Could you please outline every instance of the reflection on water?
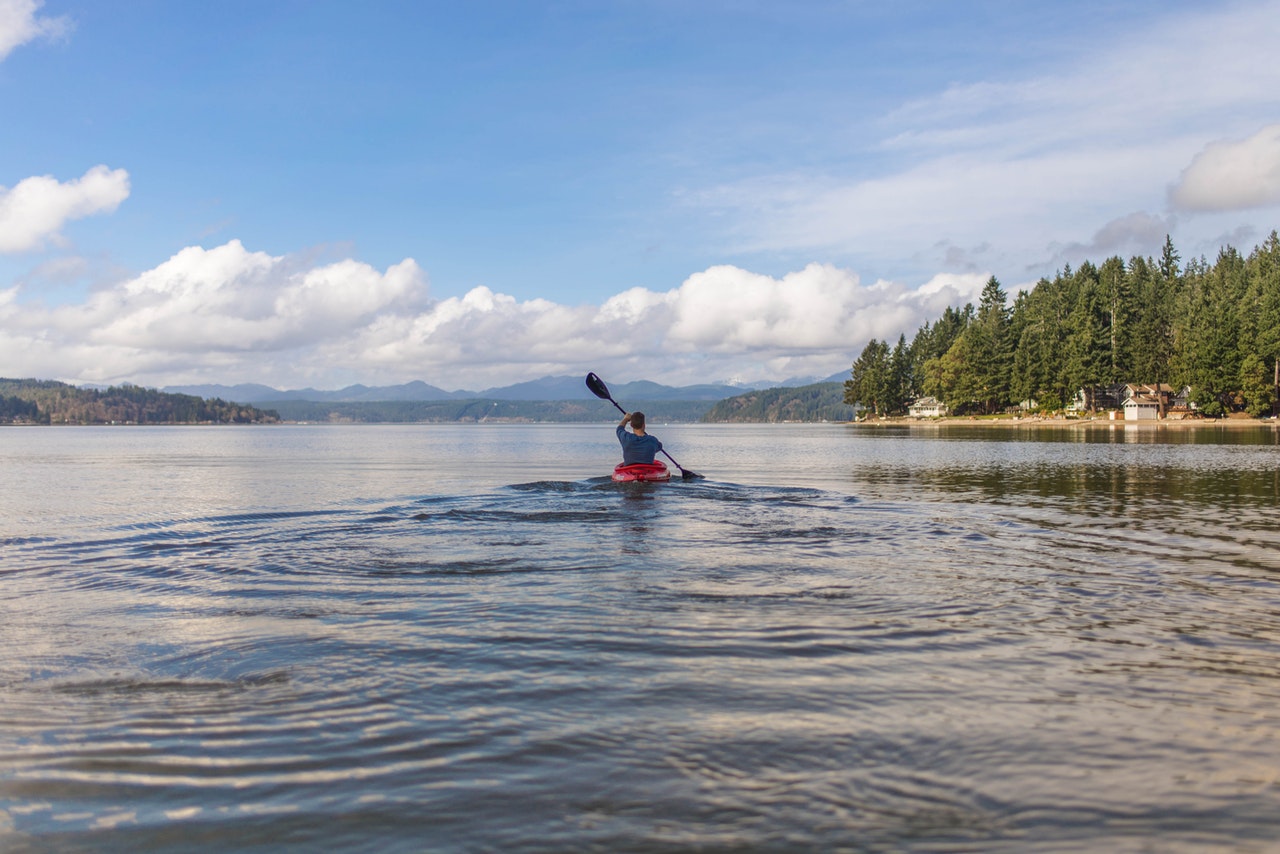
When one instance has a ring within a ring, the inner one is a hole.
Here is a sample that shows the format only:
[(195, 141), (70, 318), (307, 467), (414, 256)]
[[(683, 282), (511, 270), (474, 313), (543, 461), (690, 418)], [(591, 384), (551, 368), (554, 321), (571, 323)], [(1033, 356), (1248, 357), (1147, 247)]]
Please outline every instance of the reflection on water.
[[(1274, 429), (1127, 430), (1142, 441), (1131, 442), (1123, 429), (963, 429), (947, 443), (962, 453), (923, 466), (918, 459), (888, 464), (872, 461), (854, 468), (854, 478), (885, 494), (980, 502), (1012, 508), (1018, 517), (1060, 527), (1069, 526), (1104, 543), (1118, 543), (1136, 538), (1159, 551), (1184, 540), (1199, 542), (1214, 553), (1273, 569), (1280, 566), (1280, 547), (1275, 520), (1280, 500), (1280, 455)], [(983, 453), (960, 456), (976, 442)]]
[(299, 428), (204, 431), (4, 431), (0, 543), (0, 846), (4, 851), (253, 849), (504, 850), (1265, 850), (1280, 830), (1280, 593), (1276, 572), (1280, 454), (1271, 429), (1224, 433), (1223, 441), (1127, 441), (1122, 430), (870, 431), (828, 426), (654, 428), (709, 480), (656, 485), (611, 483), (612, 428)]

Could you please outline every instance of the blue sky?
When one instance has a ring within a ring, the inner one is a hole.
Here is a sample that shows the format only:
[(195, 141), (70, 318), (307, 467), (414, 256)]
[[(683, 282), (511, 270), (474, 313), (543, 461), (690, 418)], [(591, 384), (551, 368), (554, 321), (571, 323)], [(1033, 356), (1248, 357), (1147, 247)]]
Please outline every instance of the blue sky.
[(1076, 2), (473, 2), (0, 2), (0, 375), (156, 385), (211, 382), (330, 387), (423, 380), (447, 388), (476, 388), (592, 369), (615, 381), (775, 380), (844, 370), (871, 337), (894, 339), (975, 295), (993, 273), (1011, 291), (1084, 259), (1157, 254), (1167, 232), (1185, 257), (1215, 254), (1225, 242), (1247, 251), (1280, 224), (1280, 3)]

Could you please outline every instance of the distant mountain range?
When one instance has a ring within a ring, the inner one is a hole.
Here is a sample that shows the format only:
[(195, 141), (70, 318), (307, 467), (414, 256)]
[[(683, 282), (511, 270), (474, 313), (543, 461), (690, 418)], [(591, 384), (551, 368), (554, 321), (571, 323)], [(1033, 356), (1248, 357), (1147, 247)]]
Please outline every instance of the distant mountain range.
[[(225, 400), (243, 404), (259, 404), (286, 401), (339, 402), (349, 403), (364, 402), (473, 400), (477, 399), (525, 401), (595, 400), (594, 396), (585, 386), (585, 375), (551, 377), (475, 392), (464, 390), (450, 392), (420, 381), (391, 386), (371, 387), (359, 384), (331, 391), (310, 388), (282, 390), (258, 384), (221, 385), (217, 384), (168, 386), (163, 391)], [(709, 384), (675, 387), (644, 380), (610, 385), (610, 391), (615, 399), (629, 401), (717, 401), (751, 391), (771, 387), (795, 387), (820, 382), (844, 381), (848, 371), (823, 379), (810, 377), (796, 378), (779, 383), (758, 383), (746, 385)]]

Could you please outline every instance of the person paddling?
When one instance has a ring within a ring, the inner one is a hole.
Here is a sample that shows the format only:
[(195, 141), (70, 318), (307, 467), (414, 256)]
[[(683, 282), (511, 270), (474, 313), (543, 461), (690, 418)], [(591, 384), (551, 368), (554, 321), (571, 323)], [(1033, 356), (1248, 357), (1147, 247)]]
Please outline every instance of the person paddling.
[[(619, 411), (624, 413), (624, 418), (617, 428), (618, 437), (624, 448), (624, 459), (626, 459), (626, 450), (628, 438), (633, 439), (634, 437), (624, 438), (626, 424), (631, 423), (634, 431), (638, 426), (640, 435), (644, 436), (644, 422), (642, 413), (627, 413), (625, 409), (612, 398), (606, 385), (595, 373), (588, 373), (586, 380), (587, 387), (596, 397), (607, 400)], [(703, 475), (684, 468), (670, 455), (654, 437), (646, 437), (653, 440), (656, 444), (655, 452), (659, 451), (679, 469), (683, 480), (703, 479)], [(636, 416), (640, 416), (638, 425), (636, 421)], [(654, 457), (649, 457), (650, 465)], [(617, 478), (617, 473), (615, 468), (615, 478)]]
[[(653, 464), (655, 455), (663, 449), (662, 443), (655, 437), (646, 433), (645, 426), (645, 415), (641, 412), (626, 413), (616, 429), (616, 434), (623, 450), (624, 465)], [(626, 429), (629, 424), (632, 432), (628, 433)]]

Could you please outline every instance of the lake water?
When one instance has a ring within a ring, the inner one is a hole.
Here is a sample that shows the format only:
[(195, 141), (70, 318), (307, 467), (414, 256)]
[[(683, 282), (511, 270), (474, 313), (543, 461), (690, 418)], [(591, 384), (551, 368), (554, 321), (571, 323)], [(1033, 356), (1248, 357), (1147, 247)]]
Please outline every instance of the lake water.
[(0, 429), (0, 851), (174, 850), (563, 851), (1274, 851), (1280, 836), (1280, 450), (1275, 429), (1183, 431), (1147, 428), (869, 430), (838, 425), (652, 426), (675, 458), (707, 479), (617, 486), (604, 477), (619, 456), (611, 425)]

